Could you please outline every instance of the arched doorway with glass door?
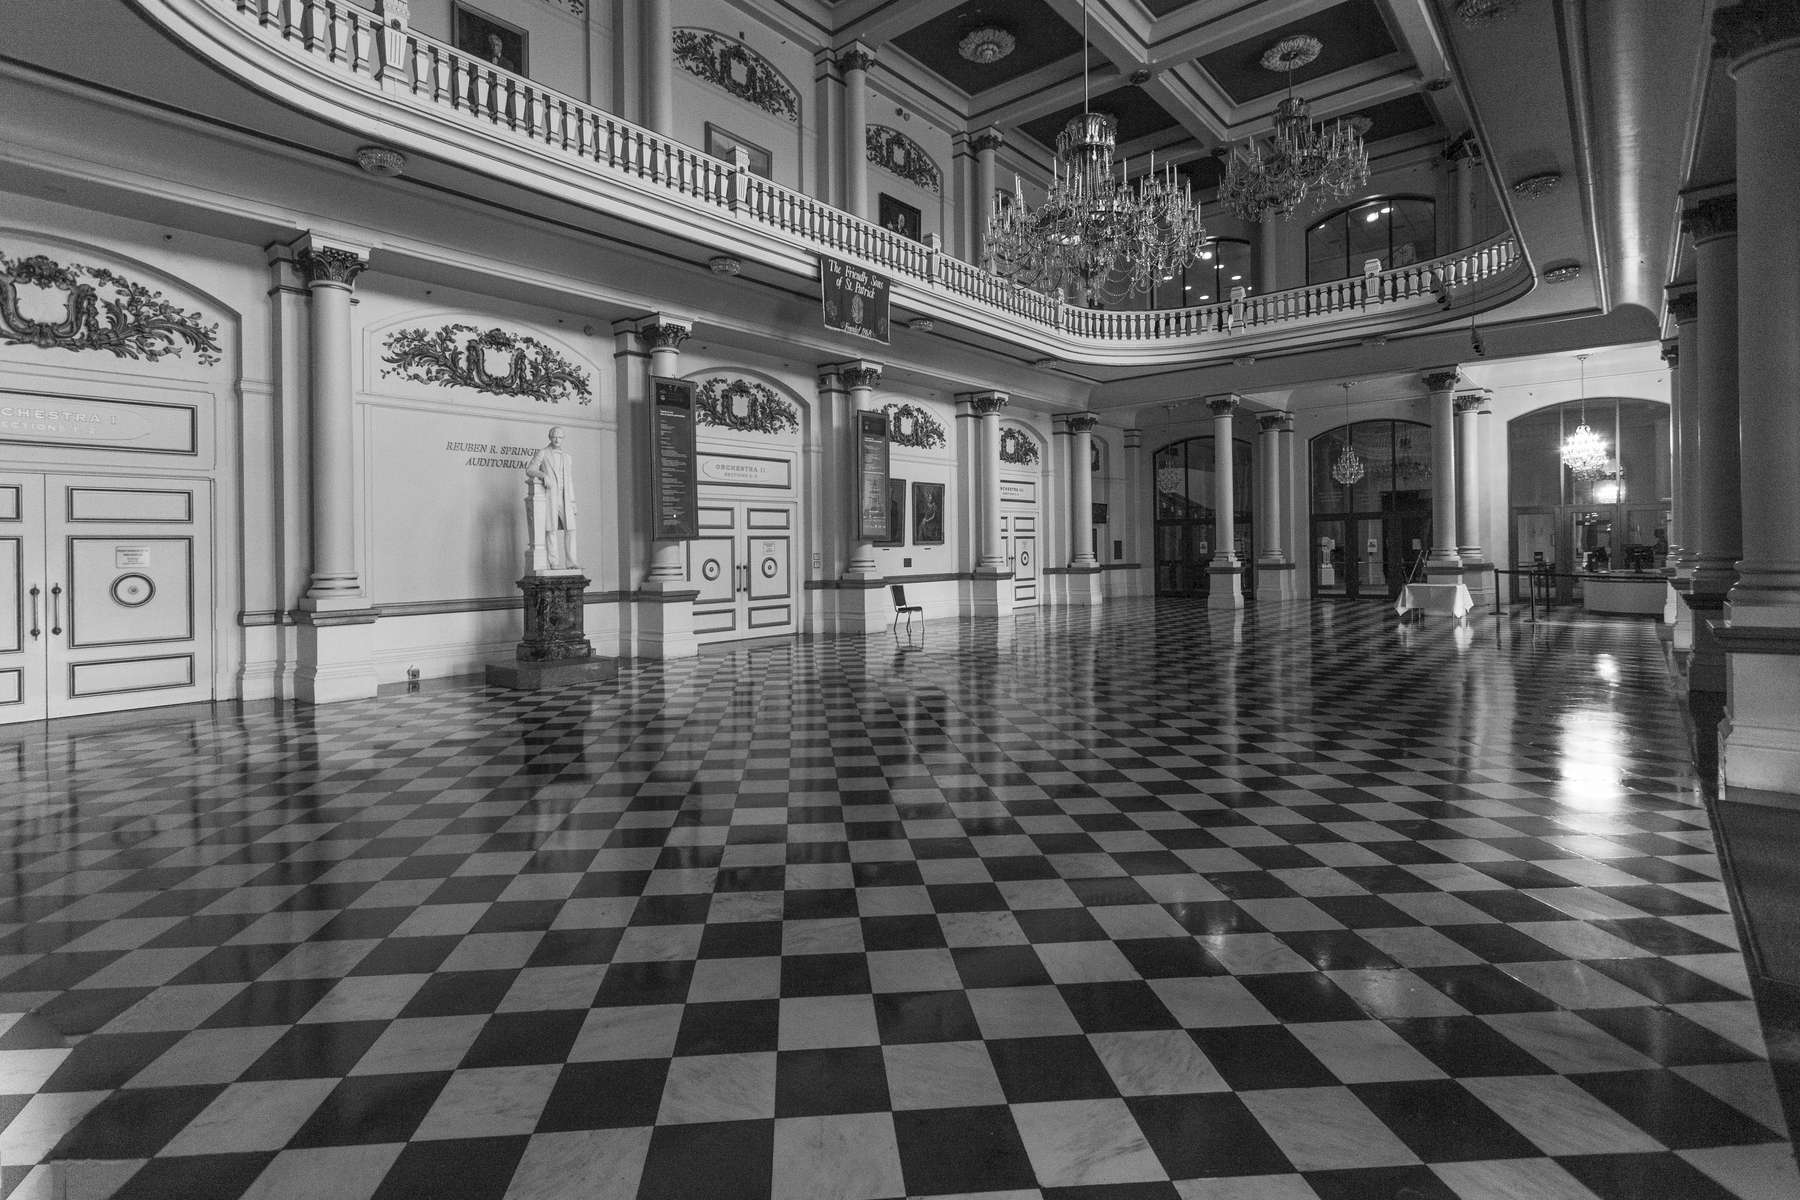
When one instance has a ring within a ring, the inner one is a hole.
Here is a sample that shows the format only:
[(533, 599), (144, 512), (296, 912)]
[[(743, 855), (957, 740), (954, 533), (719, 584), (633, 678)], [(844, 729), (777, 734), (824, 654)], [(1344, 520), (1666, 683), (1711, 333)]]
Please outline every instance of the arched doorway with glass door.
[[(1210, 595), (1210, 565), (1219, 548), (1216, 529), (1214, 437), (1206, 434), (1167, 444), (1154, 455), (1156, 594), (1202, 598)], [(1252, 463), (1250, 442), (1233, 438), (1233, 547), (1240, 563), (1253, 564), (1255, 554)], [(1246, 569), (1242, 575), (1242, 591), (1247, 598), (1254, 597), (1255, 569)]]
[[(1582, 598), (1582, 574), (1658, 570), (1665, 564), (1668, 548), (1666, 535), (1671, 492), (1669, 406), (1658, 401), (1605, 397), (1550, 405), (1515, 418), (1508, 425), (1508, 478), (1512, 561), (1517, 564), (1546, 563), (1555, 574), (1557, 602), (1568, 603)], [(1579, 476), (1562, 463), (1562, 447), (1570, 434), (1585, 423), (1605, 445), (1608, 459), (1597, 474)], [(1520, 575), (1513, 575), (1514, 600), (1522, 599)]]
[[(1422, 566), (1430, 538), (1432, 472), (1430, 458), (1430, 428), (1426, 424), (1399, 420), (1368, 420), (1332, 429), (1311, 439), (1309, 451), (1310, 508), (1309, 569), (1313, 596), (1391, 600)], [(1361, 478), (1346, 486), (1335, 478), (1332, 470), (1346, 447), (1347, 442), (1365, 468)]]

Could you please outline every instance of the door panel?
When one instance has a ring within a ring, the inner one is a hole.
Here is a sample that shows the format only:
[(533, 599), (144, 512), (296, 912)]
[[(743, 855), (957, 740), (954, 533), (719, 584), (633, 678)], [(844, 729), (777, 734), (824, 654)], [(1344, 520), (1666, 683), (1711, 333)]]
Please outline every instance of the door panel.
[(704, 641), (724, 641), (754, 631), (759, 635), (792, 631), (796, 626), (795, 586), (792, 537), (795, 510), (790, 506), (728, 501), (701, 508), (702, 537), (688, 543), (688, 580), (701, 592), (694, 605), (695, 633)]
[(211, 699), (212, 624), (210, 485), (207, 481), (123, 480), (97, 477), (0, 475), (0, 721), (28, 720)]
[(1002, 522), (1004, 549), (1008, 556), (1013, 574), (1014, 604), (1029, 606), (1037, 603), (1039, 570), (1037, 539), (1037, 517), (1032, 510), (1003, 515)]

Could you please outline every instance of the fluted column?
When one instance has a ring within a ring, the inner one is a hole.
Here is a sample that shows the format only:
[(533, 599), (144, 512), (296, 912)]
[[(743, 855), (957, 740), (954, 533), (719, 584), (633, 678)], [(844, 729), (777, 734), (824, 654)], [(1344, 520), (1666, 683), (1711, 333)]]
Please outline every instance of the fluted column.
[(1672, 486), (1672, 511), (1675, 527), (1670, 532), (1670, 560), (1677, 576), (1685, 580), (1691, 576), (1696, 563), (1700, 505), (1699, 482), (1700, 458), (1699, 416), (1702, 399), (1698, 379), (1698, 294), (1692, 284), (1669, 291), (1668, 307), (1676, 326), (1676, 356), (1671, 364), (1676, 371), (1672, 389), (1676, 406), (1671, 428), (1677, 463)]
[(844, 125), (845, 210), (865, 219), (874, 219), (868, 204), (867, 139), (867, 108), (868, 100), (867, 73), (874, 60), (874, 51), (859, 40), (846, 48), (837, 59), (843, 74), (845, 92)]
[(1794, 103), (1800, 88), (1800, 15), (1793, 5), (1763, 2), (1739, 6), (1737, 22), (1757, 21), (1751, 36), (1727, 36), (1734, 23), (1728, 9), (1719, 14), (1721, 48), (1743, 52), (1730, 68), (1737, 94), (1738, 263), (1752, 264), (1739, 281), (1739, 401), (1742, 556), (1730, 595), (1728, 617), (1734, 626), (1762, 625), (1800, 630), (1800, 422), (1800, 273), (1800, 224), (1794, 208), (1800, 193), (1800, 115)]
[[(1705, 307), (1698, 325), (1699, 463), (1700, 518), (1695, 540), (1696, 556), (1692, 600), (1721, 599), (1734, 583), (1742, 545), (1739, 451), (1739, 340), (1737, 202), (1735, 195), (1710, 198), (1682, 212), (1682, 227), (1694, 237), (1697, 287)], [(1757, 354), (1773, 348), (1757, 346)]]
[(1457, 476), (1459, 556), (1465, 565), (1481, 561), (1484, 553), (1479, 541), (1481, 485), (1480, 476), (1481, 449), (1480, 418), (1488, 412), (1489, 393), (1482, 391), (1458, 393), (1453, 401), (1456, 418)]
[(354, 370), (352, 351), (351, 299), (355, 279), (369, 265), (365, 250), (330, 244), (308, 234), (296, 254), (310, 293), (310, 404), (312, 451), (312, 569), (301, 607), (317, 609), (324, 602), (361, 598), (363, 589), (357, 565), (354, 513)]
[(1212, 413), (1215, 455), (1214, 524), (1216, 546), (1210, 567), (1209, 608), (1238, 608), (1243, 605), (1242, 584), (1243, 566), (1235, 551), (1234, 415), (1243, 399), (1233, 393), (1208, 397), (1206, 403)]
[[(841, 364), (838, 370), (839, 377), (847, 390), (851, 437), (859, 455), (857, 413), (874, 410), (873, 389), (882, 376), (883, 366), (863, 359)], [(850, 540), (853, 547), (845, 576), (867, 578), (877, 574), (874, 540), (861, 536), (859, 519), (860, 499), (853, 490), (847, 494), (846, 513), (850, 522)]]
[(1259, 441), (1260, 502), (1257, 517), (1258, 540), (1260, 547), (1257, 559), (1259, 565), (1276, 565), (1286, 561), (1282, 544), (1284, 520), (1280, 462), (1281, 434), (1284, 428), (1291, 429), (1293, 416), (1286, 412), (1266, 412), (1258, 415)]
[(672, 137), (673, 127), (673, 31), (670, 7), (672, 0), (642, 0), (645, 126), (659, 134)]
[(1099, 566), (1093, 548), (1092, 430), (1098, 425), (1098, 417), (1090, 412), (1069, 416), (1068, 426), (1072, 436), (1070, 471), (1071, 535), (1071, 567), (1092, 568)]
[[(1774, 854), (1726, 849), (1741, 867), (1730, 874), (1742, 885), (1740, 905), (1758, 952), (1759, 967), (1791, 987), (1800, 985), (1800, 965), (1783, 949), (1793, 944), (1793, 900), (1800, 883), (1791, 848), (1800, 837), (1800, 464), (1800, 278), (1800, 222), (1794, 205), (1800, 193), (1800, 165), (1794, 161), (1800, 125), (1793, 98), (1800, 90), (1800, 7), (1791, 0), (1743, 0), (1713, 16), (1716, 49), (1732, 60), (1729, 70), (1735, 83), (1738, 223), (1737, 262), (1748, 265), (1738, 282), (1741, 555), (1717, 636), (1727, 658), (1726, 715), (1720, 726), (1720, 767), (1725, 801), (1751, 800), (1781, 809), (1783, 822), (1772, 835), (1766, 822), (1756, 822), (1760, 839), (1782, 843)], [(1719, 824), (1729, 844), (1739, 842), (1738, 803), (1719, 805)], [(1761, 892), (1743, 881), (1753, 870), (1764, 876)], [(1782, 863), (1773, 872), (1742, 863)]]
[(1451, 367), (1425, 374), (1424, 380), (1429, 390), (1432, 431), (1433, 502), (1431, 543), (1426, 564), (1427, 575), (1441, 574), (1461, 579), (1461, 559), (1457, 549), (1456, 478), (1457, 473), (1454, 448), (1453, 398), (1460, 376), (1457, 368)]
[[(638, 326), (635, 336), (651, 355), (648, 370), (651, 377), (677, 378), (679, 374), (680, 346), (692, 333), (692, 321), (657, 314)], [(687, 583), (684, 544), (678, 540), (654, 539), (651, 544), (651, 558), (645, 582), (647, 588), (685, 587)], [(648, 436), (655, 437), (655, 424), (653, 418), (647, 425)], [(651, 511), (647, 507), (641, 519), (648, 519)], [(649, 454), (650, 446), (640, 448), (640, 453)]]
[(998, 392), (985, 392), (971, 396), (971, 404), (979, 419), (981, 429), (979, 471), (981, 493), (980, 544), (977, 570), (987, 572), (1004, 572), (1007, 568), (1001, 529), (1000, 449), (1001, 437), (999, 414), (1008, 402), (1008, 395)]
[(1001, 131), (993, 126), (974, 134), (970, 143), (977, 155), (976, 193), (973, 216), (974, 232), (972, 261), (977, 264), (986, 264), (988, 256), (987, 232), (996, 192), (996, 164), (997, 152), (1003, 141)]

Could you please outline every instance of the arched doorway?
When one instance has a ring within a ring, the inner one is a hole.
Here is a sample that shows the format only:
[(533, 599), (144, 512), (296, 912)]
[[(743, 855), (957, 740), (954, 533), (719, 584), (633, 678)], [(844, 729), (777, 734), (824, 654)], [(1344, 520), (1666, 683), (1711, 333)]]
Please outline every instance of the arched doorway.
[[(1530, 563), (1538, 556), (1556, 572), (1559, 602), (1580, 599), (1579, 573), (1598, 570), (1648, 570), (1662, 567), (1666, 561), (1668, 517), (1672, 486), (1670, 470), (1670, 408), (1661, 402), (1640, 399), (1595, 398), (1543, 407), (1511, 420), (1508, 427), (1508, 477), (1512, 563)], [(1578, 478), (1561, 463), (1561, 446), (1568, 435), (1583, 421), (1606, 443), (1610, 457), (1605, 470), (1592, 479)]]
[[(1407, 579), (1421, 569), (1430, 542), (1432, 473), (1429, 425), (1401, 420), (1368, 420), (1332, 429), (1311, 439), (1309, 459), (1310, 528), (1309, 553), (1312, 592), (1315, 596), (1386, 599), (1397, 596)], [(1349, 445), (1364, 465), (1364, 476), (1351, 485), (1340, 484), (1331, 473), (1346, 444), (1346, 431)]]
[[(1216, 530), (1214, 437), (1206, 434), (1172, 443), (1158, 450), (1154, 456), (1156, 587), (1157, 595), (1204, 597), (1210, 593), (1210, 565), (1219, 548)], [(1233, 438), (1233, 548), (1240, 562), (1254, 562), (1252, 451), (1248, 441)], [(1242, 591), (1247, 598), (1254, 596), (1255, 570), (1242, 572)]]

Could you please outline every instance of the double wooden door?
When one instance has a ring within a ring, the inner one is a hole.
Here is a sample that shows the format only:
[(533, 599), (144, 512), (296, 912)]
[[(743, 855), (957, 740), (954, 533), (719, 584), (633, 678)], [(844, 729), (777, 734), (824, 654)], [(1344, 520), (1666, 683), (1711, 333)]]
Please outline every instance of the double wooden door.
[(212, 699), (213, 633), (210, 492), (208, 481), (0, 472), (0, 724)]

